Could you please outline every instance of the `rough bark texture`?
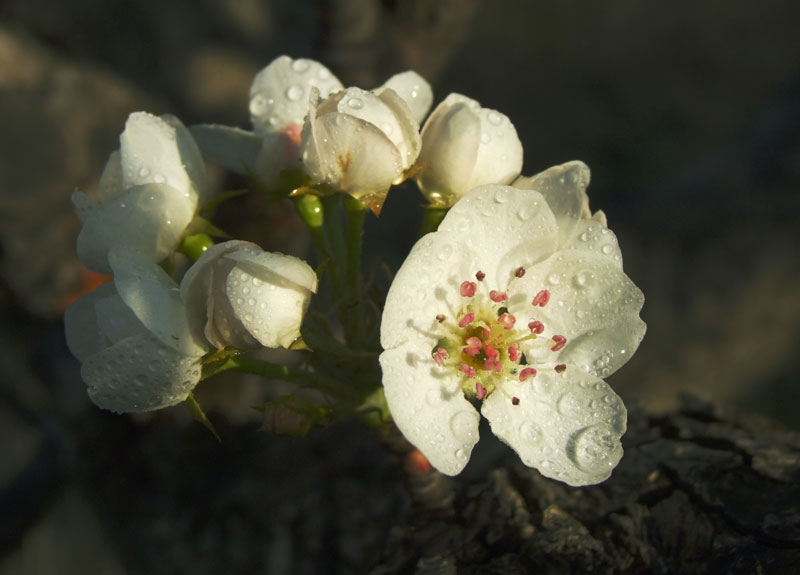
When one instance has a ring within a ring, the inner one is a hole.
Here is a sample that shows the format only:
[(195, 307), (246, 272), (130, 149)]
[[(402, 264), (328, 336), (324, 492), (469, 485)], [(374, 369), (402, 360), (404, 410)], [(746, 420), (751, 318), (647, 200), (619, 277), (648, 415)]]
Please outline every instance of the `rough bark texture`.
[(551, 480), (522, 465), (511, 450), (484, 438), (489, 445), (478, 451), (466, 473), (454, 480), (435, 473), (411, 473), (357, 425), (344, 425), (314, 434), (310, 441), (270, 440), (249, 431), (222, 430), (225, 443), (220, 447), (198, 438), (199, 428), (176, 432), (157, 421), (140, 428), (119, 417), (101, 417), (82, 439), (85, 449), (93, 449), (92, 467), (83, 469), (83, 479), (130, 573), (401, 573), (418, 574), (527, 573), (567, 575), (574, 573), (790, 573), (800, 562), (800, 436), (765, 423), (732, 415), (692, 399), (676, 413), (649, 418), (634, 406), (625, 440), (626, 455), (610, 480), (598, 486), (575, 489)]

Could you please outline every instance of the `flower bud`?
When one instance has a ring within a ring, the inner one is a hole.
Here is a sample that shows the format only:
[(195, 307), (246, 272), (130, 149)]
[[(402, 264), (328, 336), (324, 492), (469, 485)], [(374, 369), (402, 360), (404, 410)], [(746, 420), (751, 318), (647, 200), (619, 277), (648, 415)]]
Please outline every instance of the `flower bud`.
[(209, 248), (186, 273), (181, 283), (181, 296), (190, 312), (189, 319), (190, 328), (196, 337), (203, 338), (219, 349), (229, 346), (241, 349), (250, 349), (262, 346), (288, 348), (300, 335), (300, 327), (312, 295), (317, 289), (317, 277), (310, 266), (298, 258), (278, 253), (265, 252), (255, 244), (242, 241), (228, 241)]
[(447, 207), (453, 205), (459, 198), (475, 187), (485, 184), (508, 184), (521, 173), (523, 152), (521, 143), (514, 127), (506, 116), (494, 110), (483, 108), (475, 101), (458, 94), (453, 93), (437, 106), (427, 120), (422, 130), (422, 149), (417, 162), (421, 169), (415, 177), (419, 188), (432, 205)]

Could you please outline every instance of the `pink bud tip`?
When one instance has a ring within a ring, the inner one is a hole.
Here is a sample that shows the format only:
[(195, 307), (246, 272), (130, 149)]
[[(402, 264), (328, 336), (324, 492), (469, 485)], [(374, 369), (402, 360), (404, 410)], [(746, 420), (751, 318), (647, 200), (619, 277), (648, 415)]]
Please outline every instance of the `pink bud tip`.
[(516, 406), (519, 405), (520, 401), (518, 397), (514, 396), (513, 398), (512, 396), (512, 405)]
[(463, 352), (468, 355), (473, 356), (477, 355), (482, 348), (482, 344), (481, 340), (477, 337), (472, 337), (468, 338), (465, 342), (467, 345), (463, 348)]
[(528, 323), (528, 327), (532, 333), (539, 334), (543, 333), (544, 329), (543, 323), (537, 320)]
[(484, 361), (483, 369), (490, 372), (499, 373), (502, 371), (502, 366), (500, 362), (495, 358), (489, 358)]
[[(532, 301), (533, 306), (543, 307), (549, 302), (550, 296), (550, 292), (546, 289), (538, 292), (535, 296)], [(462, 285), (462, 294), (463, 292), (463, 283)]]
[(461, 319), (458, 324), (460, 328), (463, 328), (469, 325), (473, 322), (475, 317), (474, 313), (469, 313), (465, 314)]
[(561, 373), (565, 371), (567, 367), (566, 364), (559, 364), (555, 366), (554, 369), (557, 373)]
[(458, 368), (459, 371), (463, 373), (466, 377), (470, 378), (474, 378), (476, 376), (476, 372), (474, 368), (463, 362)]
[(490, 290), (489, 296), (491, 300), (498, 303), (506, 301), (509, 298), (505, 292), (501, 292), (494, 290)]
[(486, 397), (487, 393), (486, 389), (480, 382), (476, 382), (476, 393), (477, 399), (482, 400)]
[(511, 344), (508, 349), (509, 359), (514, 362), (518, 362), (520, 355), (520, 349), (519, 344)]
[(463, 281), (460, 287), (460, 293), (462, 297), (473, 297), (476, 291), (477, 287), (475, 283), (468, 281)]
[(449, 356), (448, 352), (443, 348), (440, 347), (434, 352), (432, 356), (437, 365), (442, 366), (444, 365), (444, 360), (448, 358)]
[(554, 344), (551, 348), (550, 347), (551, 351), (559, 351), (565, 347), (567, 341), (565, 337), (561, 335), (555, 335), (551, 338)]
[(506, 313), (502, 313), (498, 318), (498, 323), (502, 324), (505, 330), (509, 330), (513, 328), (517, 319), (514, 315)]
[(535, 377), (537, 373), (536, 369), (531, 367), (527, 367), (520, 372), (519, 377), (519, 381), (523, 382), (532, 377)]
[(479, 271), (476, 272), (475, 276), (477, 280), (477, 281), (481, 282), (483, 281), (485, 277), (485, 273), (479, 270)]

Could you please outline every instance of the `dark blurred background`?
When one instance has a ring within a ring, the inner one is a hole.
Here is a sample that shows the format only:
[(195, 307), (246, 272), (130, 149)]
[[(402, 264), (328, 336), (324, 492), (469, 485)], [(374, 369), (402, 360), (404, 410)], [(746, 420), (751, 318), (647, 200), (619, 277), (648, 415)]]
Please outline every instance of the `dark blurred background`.
[[(277, 440), (256, 433), (250, 405), (259, 392), (257, 381), (210, 383), (203, 392), (226, 441), (219, 447), (178, 407), (145, 419), (111, 416), (89, 406), (75, 361), (65, 349), (60, 318), (68, 301), (93, 281), (79, 266), (73, 250), (79, 226), (68, 197), (76, 186), (92, 192), (130, 111), (173, 112), (186, 123), (211, 122), (248, 127), (248, 89), (255, 73), (279, 54), (319, 59), (348, 85), (377, 86), (392, 74), (412, 67), (432, 82), (436, 103), (455, 90), (509, 115), (525, 147), (524, 175), (576, 158), (592, 168), (591, 207), (603, 209), (622, 246), (626, 272), (644, 292), (648, 334), (632, 362), (608, 380), (629, 404), (655, 411), (670, 410), (683, 390), (764, 415), (799, 429), (800, 248), (800, 4), (767, 0), (757, 4), (709, 0), (562, 2), (229, 0), (162, 3), (143, 0), (0, 0), (0, 490), (0, 573), (170, 573), (201, 565), (200, 572), (216, 572), (212, 556), (230, 573), (316, 572), (317, 563), (299, 560), (298, 536), (318, 555), (325, 555), (328, 534), (368, 521), (362, 484), (355, 488), (352, 476), (399, 491), (396, 469), (374, 440), (347, 426), (318, 432), (306, 443)], [(396, 268), (415, 239), (421, 198), (409, 185), (392, 191), (380, 224), (368, 227), (370, 250)], [(268, 248), (303, 254), (302, 231), (288, 209), (257, 204), (221, 212), (223, 222)], [(378, 535), (374, 541), (354, 539), (336, 554), (333, 572), (356, 572), (380, 555)], [(332, 501), (351, 511), (345, 520), (330, 509), (318, 522), (306, 520)], [(214, 186), (231, 187), (242, 183), (210, 166)], [(401, 498), (372, 506), (390, 512)]]

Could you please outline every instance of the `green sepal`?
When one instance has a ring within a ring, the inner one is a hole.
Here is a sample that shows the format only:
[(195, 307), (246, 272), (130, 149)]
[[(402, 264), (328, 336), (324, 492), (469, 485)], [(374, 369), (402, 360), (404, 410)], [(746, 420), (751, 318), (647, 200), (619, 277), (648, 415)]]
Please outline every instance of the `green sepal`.
[(261, 407), (256, 409), (262, 413), (264, 417), (260, 431), (279, 436), (305, 437), (315, 425), (324, 425), (330, 423), (332, 410), (315, 404), (303, 397), (294, 395), (287, 395), (264, 403)]
[(207, 216), (214, 212), (219, 205), (228, 200), (242, 196), (249, 192), (247, 189), (236, 189), (219, 193), (215, 197), (200, 208), (198, 212), (204, 216)]
[(221, 439), (215, 428), (206, 415), (202, 408), (197, 401), (193, 393), (190, 393), (185, 402), (185, 403), (189, 408), (193, 418), (204, 426), (215, 437), (217, 441), (221, 443)]

